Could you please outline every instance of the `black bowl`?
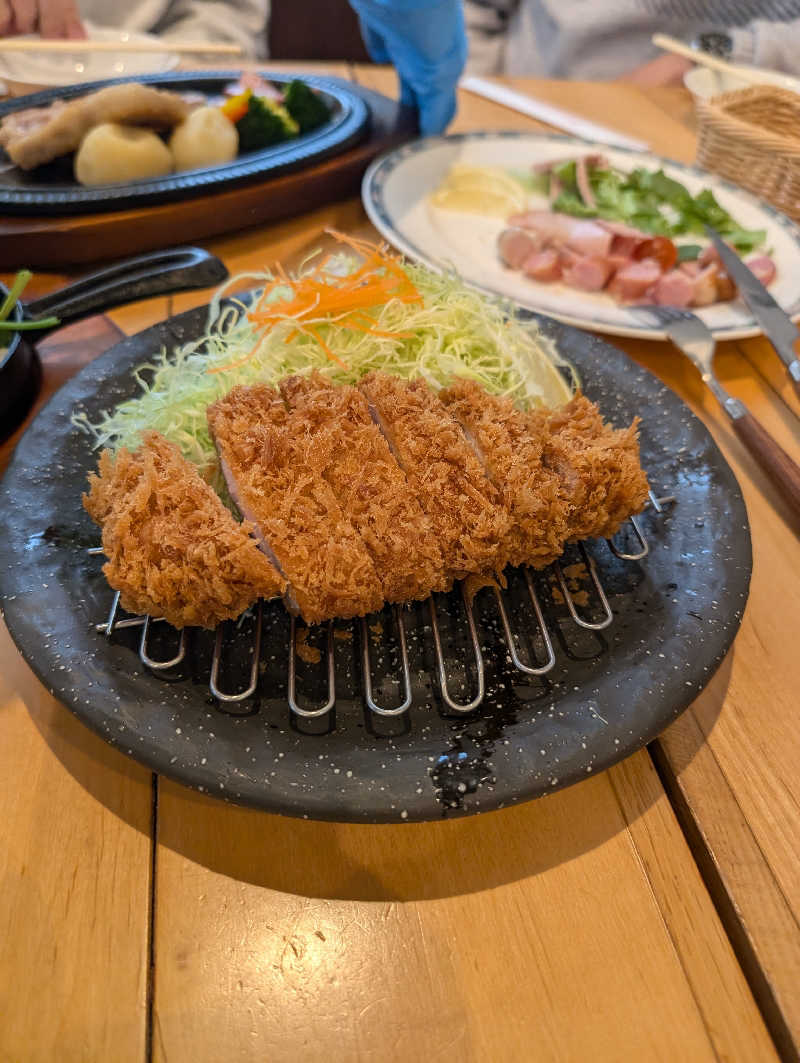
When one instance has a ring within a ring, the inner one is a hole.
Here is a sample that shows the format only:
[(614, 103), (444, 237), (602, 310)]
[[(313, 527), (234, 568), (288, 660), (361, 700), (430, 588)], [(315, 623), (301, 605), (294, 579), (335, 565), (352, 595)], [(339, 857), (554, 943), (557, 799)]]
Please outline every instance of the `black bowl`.
[[(42, 375), (40, 361), (34, 345), (21, 332), (12, 332), (7, 347), (0, 352), (0, 441), (6, 439), (20, 424), (28, 412), (39, 391)], [(10, 318), (16, 321), (22, 321), (22, 308), (18, 303), (11, 311)], [(0, 300), (6, 297), (7, 288), (0, 283)]]

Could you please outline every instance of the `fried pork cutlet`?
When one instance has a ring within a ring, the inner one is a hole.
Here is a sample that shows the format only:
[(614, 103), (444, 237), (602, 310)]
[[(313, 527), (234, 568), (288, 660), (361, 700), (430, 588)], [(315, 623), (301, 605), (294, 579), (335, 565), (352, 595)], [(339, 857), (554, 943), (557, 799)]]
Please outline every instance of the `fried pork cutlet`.
[(638, 418), (626, 429), (617, 429), (605, 424), (596, 405), (579, 393), (561, 409), (550, 412), (536, 411), (527, 415), (534, 428), (545, 432), (544, 462), (560, 479), (563, 499), (569, 504), (567, 541), (575, 541), (590, 537), (609, 537), (615, 534), (626, 519), (642, 510), (648, 495), (648, 481), (640, 463), (638, 440)]
[(287, 411), (279, 393), (264, 385), (236, 388), (208, 408), (207, 416), (229, 490), (244, 518), (253, 522), (259, 542), (289, 583), (285, 596), (288, 607), (311, 624), (334, 617), (349, 618), (380, 609), (383, 601), (381, 586), (366, 547), (337, 502), (334, 491), (320, 473), (305, 460), (302, 418)]
[(489, 394), (475, 382), (457, 378), (452, 384), (438, 394), (442, 402), (461, 425), (501, 496), (511, 521), (507, 537), (508, 560), (511, 565), (527, 564), (537, 568), (544, 567), (562, 554), (568, 532), (567, 517), (568, 507), (562, 495), (561, 484), (556, 474), (543, 464), (543, 432), (509, 400)]
[(134, 82), (110, 86), (69, 102), (57, 101), (45, 108), (30, 108), (10, 114), (0, 123), (0, 144), (14, 163), (22, 169), (29, 170), (76, 150), (89, 130), (102, 123), (111, 122), (167, 130), (181, 123), (189, 113), (189, 106), (179, 95)]
[(458, 424), (423, 380), (408, 382), (386, 373), (372, 372), (358, 385), (369, 402), (371, 412), (430, 522), (450, 573), (454, 578), (500, 572), (506, 564), (505, 542), (509, 526), (509, 516), (495, 487), (490, 481)]
[(239, 524), (191, 464), (162, 435), (151, 431), (133, 454), (123, 448), (114, 456), (106, 449), (100, 455), (98, 474), (89, 476), (90, 490), (82, 502), (94, 521), (102, 527), (102, 547), (108, 559), (103, 570), (111, 587), (120, 591), (123, 608), (138, 614), (162, 615), (177, 628), (192, 625), (213, 628), (222, 620), (236, 618), (259, 597), (271, 597), (283, 592), (283, 581), (248, 533), (248, 526)]
[(428, 520), (383, 437), (370, 415), (367, 400), (355, 387), (333, 385), (317, 372), (309, 376), (295, 376), (284, 379), (280, 385), (282, 395), (302, 426), (306, 457), (322, 474), (331, 487), (340, 506), (367, 547), (382, 587), (383, 598), (390, 603), (426, 598), (434, 589), (443, 591), (449, 584), (442, 555)]

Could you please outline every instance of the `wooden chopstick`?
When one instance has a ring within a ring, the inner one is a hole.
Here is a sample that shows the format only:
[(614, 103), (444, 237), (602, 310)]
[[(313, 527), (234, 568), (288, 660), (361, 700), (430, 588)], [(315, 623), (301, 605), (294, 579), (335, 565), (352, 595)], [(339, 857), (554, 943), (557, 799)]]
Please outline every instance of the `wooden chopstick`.
[(656, 34), (651, 37), (652, 43), (663, 50), (679, 55), (690, 60), (694, 63), (720, 72), (729, 74), (747, 83), (760, 85), (764, 83), (763, 78), (759, 72), (749, 70), (738, 65), (732, 64), (710, 54), (692, 48), (681, 41), (667, 35)]
[(79, 52), (135, 53), (203, 53), (242, 56), (243, 50), (241, 46), (234, 44), (197, 41), (102, 41), (82, 39), (56, 40), (37, 40), (13, 38), (1, 38), (0, 43), (0, 52), (74, 53)]

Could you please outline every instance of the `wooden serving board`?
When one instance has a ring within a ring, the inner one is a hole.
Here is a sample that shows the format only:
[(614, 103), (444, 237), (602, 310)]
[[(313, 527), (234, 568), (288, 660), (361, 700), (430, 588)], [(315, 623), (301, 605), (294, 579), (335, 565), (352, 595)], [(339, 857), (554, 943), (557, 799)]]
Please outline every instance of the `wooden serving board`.
[(22, 267), (54, 270), (187, 243), (286, 218), (358, 193), (361, 177), (374, 157), (416, 134), (416, 114), (378, 93), (349, 84), (348, 88), (363, 97), (371, 112), (370, 130), (365, 140), (338, 155), (285, 174), (172, 203), (143, 208), (79, 215), (28, 217), (0, 217), (0, 269), (15, 270)]

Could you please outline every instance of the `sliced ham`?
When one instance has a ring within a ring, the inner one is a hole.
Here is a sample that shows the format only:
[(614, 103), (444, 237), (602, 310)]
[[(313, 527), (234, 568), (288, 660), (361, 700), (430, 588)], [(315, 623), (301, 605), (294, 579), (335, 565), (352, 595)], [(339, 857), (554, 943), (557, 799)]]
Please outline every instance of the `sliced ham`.
[(711, 262), (693, 278), (693, 293), (691, 305), (696, 306), (707, 306), (717, 301), (717, 286), (716, 281), (718, 273), (717, 263)]
[(498, 252), (503, 263), (511, 269), (521, 269), (526, 261), (541, 248), (542, 242), (536, 235), (519, 228), (508, 228), (499, 234), (497, 243)]
[(650, 238), (650, 236), (635, 228), (624, 223), (620, 222), (602, 219), (598, 219), (596, 223), (614, 235), (622, 237), (629, 237), (636, 238), (640, 240)]
[(644, 242), (644, 238), (640, 236), (612, 235), (611, 255), (628, 260), (632, 260), (635, 256), (636, 249)]
[(586, 291), (599, 291), (604, 288), (612, 272), (612, 266), (607, 258), (571, 254), (562, 255), (566, 263), (562, 273), (562, 280), (569, 286)]
[[(775, 263), (768, 255), (755, 255), (744, 261), (758, 279), (766, 286), (774, 280), (776, 273)], [(708, 245), (701, 253), (697, 261), (700, 266), (716, 265), (720, 273), (724, 272), (723, 265), (716, 249), (713, 245)]]
[(736, 298), (737, 293), (737, 289), (733, 281), (725, 270), (720, 268), (717, 273), (715, 281), (718, 301), (729, 301)]
[[(581, 219), (549, 210), (534, 210), (512, 215), (508, 221), (509, 227), (497, 238), (500, 258), (510, 268), (520, 270), (533, 280), (546, 283), (561, 280), (568, 286), (583, 291), (606, 291), (618, 302), (631, 305), (651, 302), (678, 307), (705, 306), (735, 298), (736, 288), (726, 271), (713, 244), (703, 248), (697, 260), (676, 263), (676, 251), (673, 242), (643, 232), (627, 224), (599, 219)], [(775, 279), (776, 266), (767, 255), (754, 255), (745, 262), (765, 286)], [(594, 165), (593, 156), (588, 156), (583, 160), (575, 160), (580, 193), (588, 203), (592, 200), (587, 167)], [(535, 168), (544, 173), (558, 162), (550, 162)]]
[(711, 264), (722, 264), (717, 251), (713, 244), (709, 244), (703, 249), (698, 257), (697, 262), (698, 266), (702, 268)]
[(763, 285), (767, 286), (774, 280), (776, 273), (776, 268), (772, 259), (765, 255), (758, 255), (745, 260), (746, 264), (751, 271)]
[(639, 261), (633, 261), (616, 272), (608, 288), (609, 293), (619, 302), (629, 303), (641, 300), (647, 293), (650, 288), (658, 282), (662, 274), (659, 264), (655, 259), (645, 258)]
[(612, 250), (612, 253), (606, 256), (606, 260), (610, 265), (614, 272), (621, 269), (630, 264), (633, 260), (630, 255), (618, 254)]
[(543, 240), (564, 245), (583, 255), (607, 256), (611, 248), (612, 234), (592, 220), (577, 219), (569, 216), (547, 211), (530, 211), (513, 215), (509, 219), (509, 225), (537, 232)]
[(651, 239), (651, 236), (623, 223), (598, 219), (597, 224), (608, 231), (612, 236), (611, 255), (632, 259), (637, 248), (645, 241)]
[(687, 307), (691, 304), (694, 293), (694, 286), (693, 279), (685, 272), (678, 269), (674, 269), (660, 276), (655, 285), (653, 293), (653, 300), (656, 304), (681, 308)]
[(560, 254), (555, 248), (547, 248), (543, 250), (535, 252), (523, 263), (522, 268), (524, 274), (534, 280), (541, 282), (553, 282), (561, 279), (562, 273)]

